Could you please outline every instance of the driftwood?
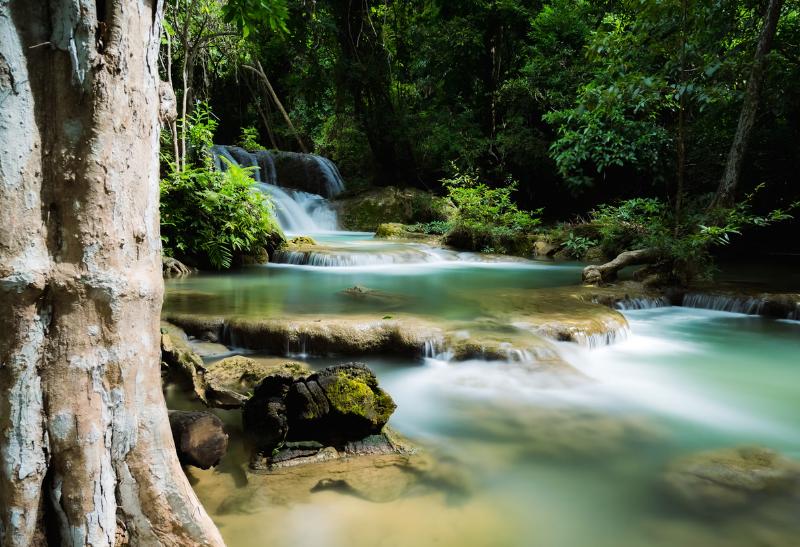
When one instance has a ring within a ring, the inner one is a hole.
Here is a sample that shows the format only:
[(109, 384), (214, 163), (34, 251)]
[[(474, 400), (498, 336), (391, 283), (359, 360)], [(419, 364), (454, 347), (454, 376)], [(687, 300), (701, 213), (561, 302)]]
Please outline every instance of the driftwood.
[(169, 420), (179, 459), (182, 464), (194, 466), (204, 470), (217, 465), (225, 454), (228, 446), (228, 436), (224, 429), (224, 424), (217, 416), (208, 412), (182, 411), (169, 411)]
[(602, 284), (616, 279), (618, 272), (627, 266), (649, 264), (656, 262), (659, 258), (660, 254), (656, 249), (648, 248), (620, 253), (616, 258), (604, 264), (598, 265), (590, 265), (584, 268), (582, 276), (583, 282), (587, 284)]

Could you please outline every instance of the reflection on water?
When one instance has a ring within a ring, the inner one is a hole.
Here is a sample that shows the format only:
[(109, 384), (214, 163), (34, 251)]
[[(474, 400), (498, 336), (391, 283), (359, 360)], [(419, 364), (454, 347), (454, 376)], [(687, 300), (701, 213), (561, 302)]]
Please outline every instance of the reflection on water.
[[(247, 452), (237, 432), (240, 417), (233, 411), (218, 411), (234, 430), (232, 451), (216, 471), (189, 471), (193, 484), (230, 546), (280, 545), (351, 546), (397, 545), (632, 546), (790, 546), (800, 544), (800, 495), (763, 499), (754, 507), (711, 516), (692, 513), (665, 493), (663, 468), (677, 457), (709, 449), (750, 444), (765, 445), (800, 460), (800, 324), (696, 309), (665, 308), (626, 312), (633, 333), (629, 339), (606, 348), (587, 350), (565, 343), (558, 346), (566, 360), (590, 379), (567, 384), (539, 369), (509, 363), (472, 361), (458, 364), (365, 358), (399, 406), (389, 424), (426, 448), (424, 459), (412, 462), (352, 460), (270, 476), (247, 472)], [(483, 288), (527, 289), (573, 283), (578, 269), (528, 266), (485, 268), (462, 265), (458, 268), (432, 268), (423, 276), (416, 273), (265, 268), (238, 275), (197, 277), (172, 285), (168, 307), (174, 310), (249, 313), (296, 313), (361, 311), (377, 304), (345, 298), (337, 291), (357, 284), (406, 297), (389, 305), (437, 316), (466, 318), (477, 308), (468, 295)], [(176, 289), (214, 293), (196, 307)], [(321, 358), (310, 364), (318, 368), (338, 360)], [(321, 479), (333, 484), (339, 488), (318, 488)]]

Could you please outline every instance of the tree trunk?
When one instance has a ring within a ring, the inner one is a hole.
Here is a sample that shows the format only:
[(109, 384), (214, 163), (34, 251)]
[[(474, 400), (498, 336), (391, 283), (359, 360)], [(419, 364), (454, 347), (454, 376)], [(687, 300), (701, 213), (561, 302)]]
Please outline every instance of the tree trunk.
[(190, 411), (175, 411), (169, 411), (169, 420), (180, 461), (184, 464), (194, 466), (203, 469), (207, 469), (218, 465), (228, 448), (228, 437), (221, 419), (210, 412)]
[(158, 149), (159, 141), (157, 60), (162, 0), (41, 0), (0, 0), (0, 304), (0, 546), (51, 544), (106, 546), (128, 542), (137, 545), (223, 545), (222, 538), (198, 501), (182, 471), (176, 455), (160, 385), (159, 320), (162, 292), (158, 206)]
[(735, 135), (728, 156), (725, 169), (710, 208), (725, 207), (730, 207), (734, 204), (735, 193), (741, 174), (741, 169), (757, 112), (767, 59), (776, 30), (782, 6), (784, 0), (770, 0), (764, 19), (764, 24), (757, 45), (755, 54)]

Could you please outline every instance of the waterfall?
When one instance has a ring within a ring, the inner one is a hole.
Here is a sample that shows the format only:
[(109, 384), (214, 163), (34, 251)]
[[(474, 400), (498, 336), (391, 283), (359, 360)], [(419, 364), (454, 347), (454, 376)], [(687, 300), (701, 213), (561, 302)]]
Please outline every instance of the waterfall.
[(614, 303), (614, 308), (621, 311), (632, 310), (640, 310), (667, 307), (671, 306), (671, 301), (665, 296), (660, 297), (637, 297), (633, 298), (627, 297)]
[(316, 174), (306, 169), (309, 180), (315, 176), (320, 177), (323, 182), (328, 195), (335, 195), (343, 191), (344, 185), (341, 175), (333, 162), (327, 158), (309, 154), (279, 153), (266, 150), (262, 150), (251, 153), (239, 147), (231, 146), (214, 145), (211, 149), (215, 167), (223, 171), (227, 168), (222, 158), (242, 167), (257, 167), (253, 174), (259, 190), (270, 197), (274, 205), (276, 218), (283, 231), (293, 233), (311, 233), (336, 230), (338, 226), (336, 213), (326, 198), (317, 194), (281, 186), (275, 161), (277, 153), (303, 157), (302, 161), (315, 166)]
[(687, 293), (683, 298), (681, 305), (685, 307), (700, 308), (712, 310), (746, 314), (751, 315), (761, 315), (764, 304), (764, 300), (760, 298), (694, 293)]

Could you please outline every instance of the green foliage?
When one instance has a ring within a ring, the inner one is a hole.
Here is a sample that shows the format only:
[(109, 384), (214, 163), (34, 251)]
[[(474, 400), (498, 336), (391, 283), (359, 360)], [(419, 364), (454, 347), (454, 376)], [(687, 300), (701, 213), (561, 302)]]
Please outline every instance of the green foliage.
[(453, 222), (440, 220), (438, 221), (432, 221), (425, 223), (417, 223), (405, 226), (406, 231), (414, 233), (421, 233), (429, 235), (445, 235), (453, 226)]
[(579, 259), (584, 257), (589, 249), (597, 245), (598, 241), (582, 236), (578, 236), (571, 232), (563, 244), (563, 247), (572, 258)]
[[(217, 269), (229, 269), (237, 257), (257, 254), (273, 247), (284, 238), (273, 216), (273, 205), (267, 196), (256, 189), (251, 167), (245, 168), (232, 164), (223, 157), (226, 167), (224, 171), (215, 171), (210, 151), (218, 123), (207, 102), (200, 102), (186, 122), (187, 138), (194, 164), (178, 171), (172, 162), (168, 174), (161, 180), (160, 191), (161, 230), (164, 253)], [(243, 136), (253, 136), (244, 128)]]
[(259, 142), (259, 132), (255, 127), (249, 126), (251, 127), (243, 127), (239, 138), (237, 144), (242, 148), (249, 151), (260, 150), (265, 149)]
[(442, 180), (457, 211), (451, 228), (447, 235), (448, 242), (458, 247), (495, 253), (528, 254), (530, 245), (528, 237), (540, 222), (541, 209), (533, 212), (520, 210), (511, 197), (517, 186), (515, 182), (509, 181), (506, 185), (494, 188), (479, 180), (475, 174), (470, 172), (462, 173), (457, 172), (453, 178)]
[(235, 24), (242, 33), (243, 38), (247, 38), (253, 33), (263, 28), (268, 29), (273, 32), (288, 32), (286, 21), (288, 17), (288, 7), (285, 0), (227, 0), (222, 9), (223, 17), (225, 22)]
[(750, 227), (761, 227), (793, 218), (790, 212), (799, 207), (800, 203), (794, 203), (785, 209), (775, 209), (763, 215), (754, 213), (752, 205), (755, 194), (762, 189), (764, 185), (759, 185), (754, 192), (749, 194), (735, 207), (728, 209), (719, 209), (709, 213), (703, 206), (704, 200), (697, 203), (676, 223), (672, 208), (660, 200), (653, 198), (637, 198), (621, 202), (615, 205), (601, 205), (592, 214), (594, 223), (600, 228), (601, 244), (605, 253), (611, 255), (630, 249), (653, 248), (660, 252), (673, 282), (685, 284), (696, 278), (707, 279), (713, 272), (714, 266), (712, 254), (713, 247), (729, 244), (733, 235), (741, 234), (744, 229)]
[(259, 253), (260, 249), (273, 247), (276, 237), (282, 237), (272, 215), (272, 205), (265, 195), (255, 189), (253, 180), (250, 175), (251, 168), (242, 168), (229, 163), (225, 172), (209, 170), (204, 167), (188, 168), (181, 172), (173, 172), (161, 181), (161, 210), (162, 240), (166, 254), (191, 257), (216, 269), (226, 269), (231, 267), (235, 256)]
[(186, 123), (186, 129), (188, 144), (191, 154), (191, 160), (201, 164), (207, 169), (211, 169), (213, 164), (213, 160), (209, 150), (213, 145), (213, 139), (219, 123), (212, 113), (210, 105), (206, 102), (199, 102), (187, 120), (181, 120), (182, 124)]

